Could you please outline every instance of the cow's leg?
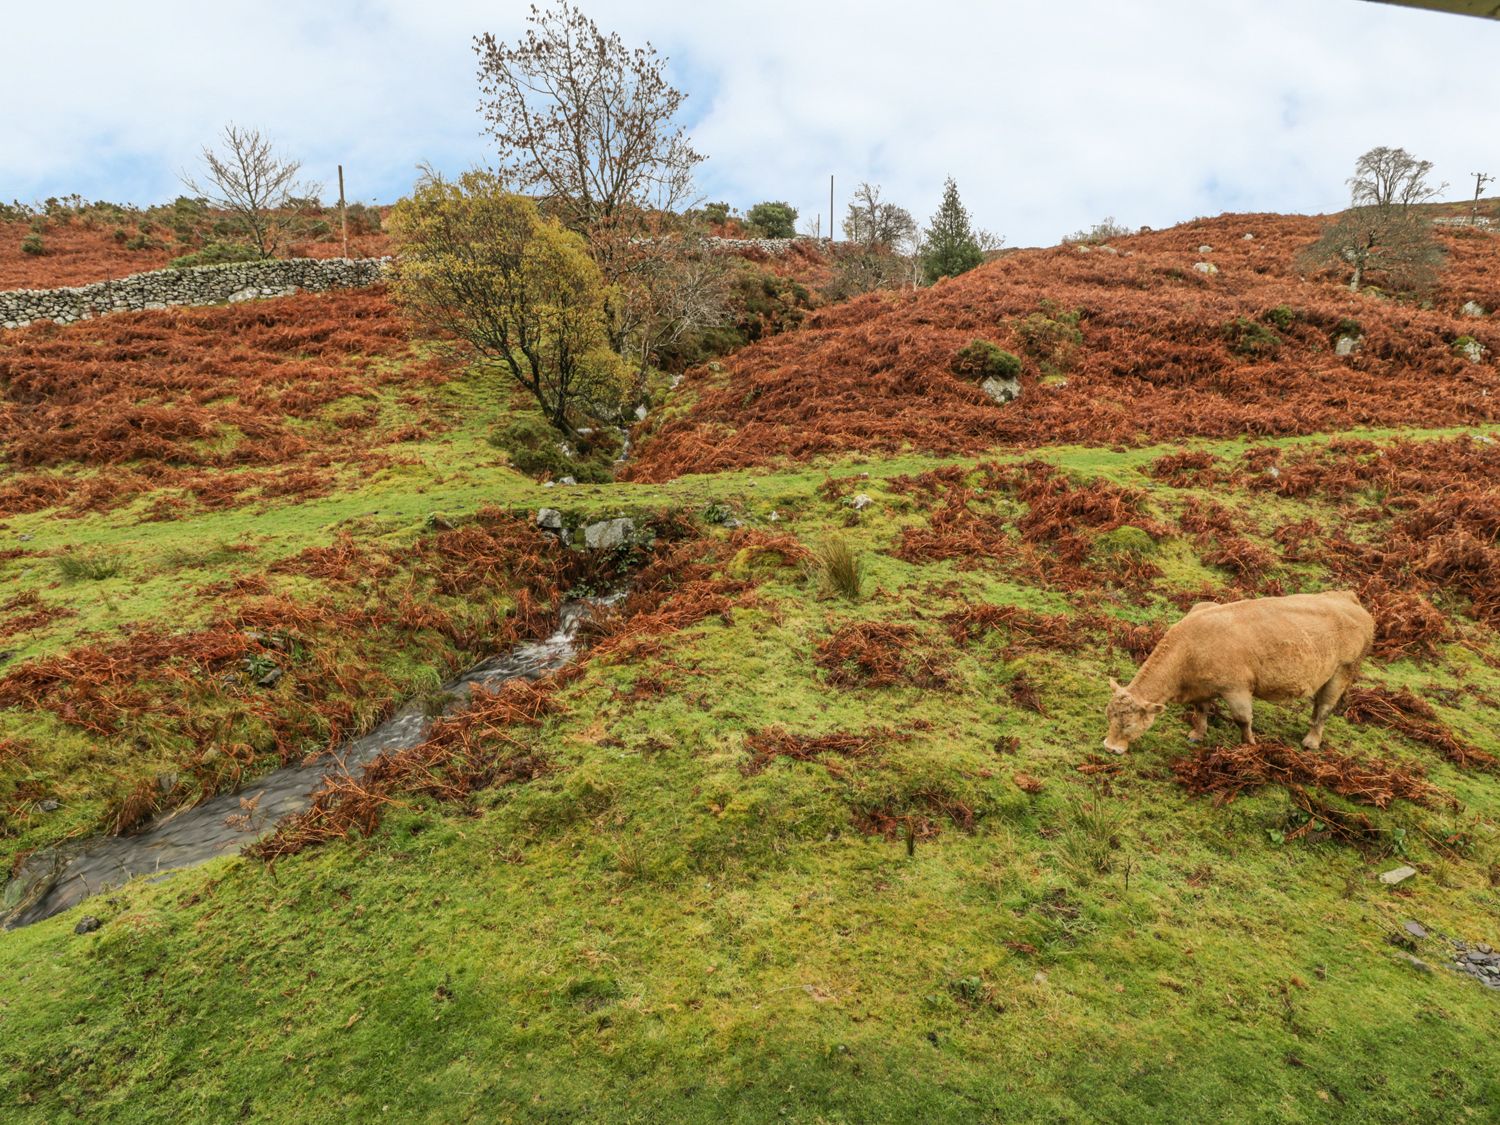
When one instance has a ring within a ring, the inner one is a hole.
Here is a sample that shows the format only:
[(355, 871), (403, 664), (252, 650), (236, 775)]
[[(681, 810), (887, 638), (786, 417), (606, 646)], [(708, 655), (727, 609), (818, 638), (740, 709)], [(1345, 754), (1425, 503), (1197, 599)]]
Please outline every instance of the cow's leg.
[(1189, 715), (1191, 730), (1188, 739), (1189, 743), (1198, 743), (1203, 741), (1206, 736), (1208, 719), (1208, 702), (1200, 702), (1190, 706)]
[(1338, 669), (1314, 696), (1312, 717), (1309, 731), (1301, 743), (1304, 748), (1310, 750), (1320, 749), (1325, 721), (1338, 705), (1353, 678), (1352, 666), (1347, 665)]
[(1251, 744), (1255, 742), (1252, 724), (1253, 716), (1252, 695), (1248, 690), (1225, 694), (1223, 698), (1233, 719), (1240, 728), (1243, 743)]

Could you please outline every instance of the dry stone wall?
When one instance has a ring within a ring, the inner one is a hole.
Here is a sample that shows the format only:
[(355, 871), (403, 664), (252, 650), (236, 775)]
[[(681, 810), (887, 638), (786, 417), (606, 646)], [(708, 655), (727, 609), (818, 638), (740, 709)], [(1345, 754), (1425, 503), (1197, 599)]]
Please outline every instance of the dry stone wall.
[(110, 313), (185, 305), (202, 305), (287, 295), (303, 290), (315, 291), (369, 286), (383, 279), (392, 259), (323, 259), (301, 258), (159, 270), (77, 287), (0, 292), (0, 328), (19, 328), (34, 321), (49, 320), (64, 324)]

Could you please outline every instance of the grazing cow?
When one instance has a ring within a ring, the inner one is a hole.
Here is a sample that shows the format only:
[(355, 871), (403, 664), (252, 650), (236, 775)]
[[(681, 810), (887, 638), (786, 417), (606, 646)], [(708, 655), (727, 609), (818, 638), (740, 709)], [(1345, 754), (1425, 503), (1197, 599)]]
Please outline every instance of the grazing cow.
[(1247, 743), (1253, 743), (1252, 699), (1280, 702), (1313, 698), (1312, 722), (1302, 746), (1314, 750), (1320, 747), (1325, 720), (1339, 703), (1373, 644), (1374, 622), (1351, 590), (1264, 598), (1226, 603), (1200, 602), (1165, 634), (1128, 686), (1109, 680), (1113, 694), (1107, 709), (1108, 729), (1104, 747), (1119, 755), (1148, 730), (1169, 702), (1188, 705), (1192, 724), (1191, 743), (1205, 737), (1209, 703), (1222, 697)]

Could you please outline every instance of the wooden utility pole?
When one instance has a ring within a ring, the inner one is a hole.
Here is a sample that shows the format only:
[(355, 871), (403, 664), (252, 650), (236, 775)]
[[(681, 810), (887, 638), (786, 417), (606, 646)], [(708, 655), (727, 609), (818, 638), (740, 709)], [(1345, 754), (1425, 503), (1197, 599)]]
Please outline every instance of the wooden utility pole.
[(1472, 173), (1476, 180), (1476, 186), (1473, 205), (1471, 211), (1471, 226), (1477, 226), (1478, 212), (1478, 205), (1484, 185), (1494, 180), (1494, 176), (1481, 172)]
[(348, 259), (349, 253), (344, 181), (343, 169), (340, 163), (338, 169), (339, 191), (339, 206), (342, 232), (343, 252), (343, 258)]

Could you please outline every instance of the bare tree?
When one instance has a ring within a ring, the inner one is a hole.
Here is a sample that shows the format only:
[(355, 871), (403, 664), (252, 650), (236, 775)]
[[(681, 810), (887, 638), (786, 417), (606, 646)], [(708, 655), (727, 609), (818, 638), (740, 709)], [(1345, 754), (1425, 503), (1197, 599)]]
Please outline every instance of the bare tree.
[(672, 124), (687, 96), (666, 80), (665, 61), (650, 44), (631, 51), (614, 32), (606, 35), (569, 0), (559, 0), (549, 9), (532, 6), (526, 38), (513, 45), (498, 42), (491, 33), (475, 37), (474, 46), (479, 58), (480, 110), (499, 148), (500, 170), (519, 191), (546, 196), (547, 206), (571, 228), (590, 237), (597, 227), (619, 223), (653, 210), (674, 210), (686, 202), (691, 191), (693, 169), (703, 158), (692, 147), (683, 127)]
[(1382, 146), (1366, 152), (1356, 163), (1355, 175), (1347, 181), (1351, 191), (1351, 207), (1323, 232), (1320, 238), (1303, 252), (1303, 263), (1312, 269), (1338, 263), (1351, 269), (1349, 288), (1357, 292), (1373, 272), (1381, 275), (1392, 285), (1410, 290), (1430, 287), (1444, 259), (1444, 251), (1433, 237), (1430, 223), (1418, 207), (1433, 198), (1447, 185), (1431, 185), (1427, 179), (1433, 164), (1416, 158), (1403, 149)]
[(1347, 181), (1351, 191), (1351, 207), (1369, 206), (1387, 210), (1404, 211), (1434, 198), (1447, 187), (1446, 183), (1431, 185), (1427, 179), (1433, 166), (1430, 161), (1420, 160), (1404, 149), (1381, 146), (1368, 151), (1358, 159), (1354, 176)]
[(211, 204), (237, 217), (261, 258), (274, 256), (285, 228), (285, 213), (296, 199), (316, 196), (321, 186), (297, 182), (301, 162), (283, 159), (276, 154), (271, 140), (256, 129), (242, 128), (230, 122), (222, 132), (222, 152), (204, 145), (202, 152), (206, 179), (200, 182), (184, 173), (180, 178), (191, 193), (207, 198)]
[(912, 250), (918, 234), (918, 226), (908, 210), (897, 205), (881, 200), (881, 187), (861, 182), (848, 208), (843, 227), (846, 238), (869, 250), (884, 249), (898, 252)]

